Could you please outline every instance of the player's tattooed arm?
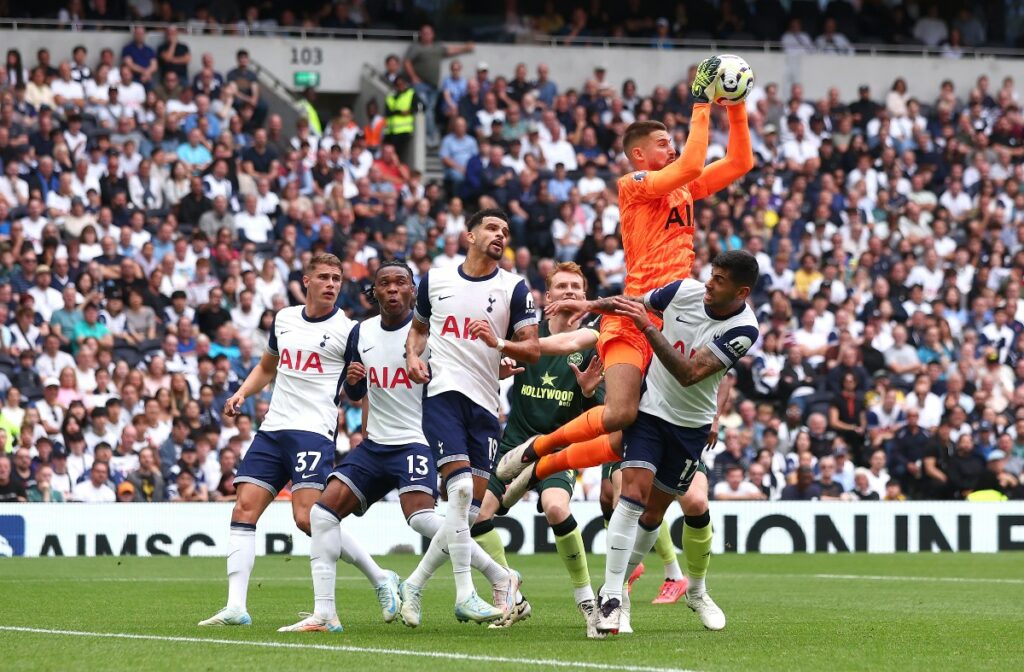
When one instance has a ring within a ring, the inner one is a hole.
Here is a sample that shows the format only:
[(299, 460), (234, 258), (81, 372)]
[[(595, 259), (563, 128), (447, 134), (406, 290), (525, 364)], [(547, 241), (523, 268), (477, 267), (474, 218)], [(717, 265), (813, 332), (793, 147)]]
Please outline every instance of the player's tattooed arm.
[(727, 367), (706, 345), (698, 350), (692, 358), (687, 358), (672, 346), (660, 331), (652, 323), (643, 333), (652, 347), (654, 353), (681, 385), (685, 387), (693, 385)]
[(569, 314), (569, 323), (573, 326), (589, 313), (597, 312), (611, 314), (615, 314), (615, 299), (623, 299), (643, 305), (644, 297), (622, 296), (617, 297), (608, 297), (592, 301), (582, 300), (564, 300), (551, 302), (545, 308), (545, 314), (549, 316), (558, 313), (564, 313)]
[(621, 295), (613, 297), (607, 297), (590, 302), (592, 305), (591, 312), (597, 312), (609, 314), (614, 314), (616, 310), (617, 301), (624, 300), (644, 305), (644, 296), (633, 296)]
[(630, 318), (652, 346), (654, 353), (681, 385), (685, 387), (693, 385), (726, 368), (726, 364), (707, 346), (702, 347), (691, 357), (687, 357), (673, 346), (650, 320), (645, 305), (629, 301), (624, 301), (620, 298), (614, 313)]
[(428, 366), (421, 358), (425, 351), (429, 334), (429, 325), (417, 319), (413, 319), (405, 347), (406, 355), (406, 369), (413, 382), (423, 384), (429, 381), (430, 375)]

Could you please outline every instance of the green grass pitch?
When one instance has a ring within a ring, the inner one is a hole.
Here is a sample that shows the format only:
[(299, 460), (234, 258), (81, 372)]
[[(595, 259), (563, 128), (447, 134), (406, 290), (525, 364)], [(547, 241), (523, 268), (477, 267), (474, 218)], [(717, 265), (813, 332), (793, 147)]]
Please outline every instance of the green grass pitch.
[[(872, 555), (715, 556), (707, 585), (729, 619), (723, 632), (706, 632), (685, 605), (650, 605), (662, 579), (657, 557), (650, 555), (647, 573), (634, 589), (633, 635), (588, 642), (564, 570), (555, 554), (509, 558), (524, 576), (524, 590), (534, 607), (534, 617), (505, 631), (456, 622), (452, 616), (453, 584), (449, 567), (441, 570), (424, 594), (424, 624), (416, 630), (382, 623), (371, 587), (347, 565), (340, 565), (338, 589), (339, 611), (346, 632), (278, 634), (275, 628), (298, 620), (297, 612), (312, 609), (308, 560), (276, 556), (258, 558), (249, 596), (251, 627), (205, 629), (194, 625), (220, 608), (226, 595), (223, 558), (57, 558), (0, 560), (0, 668), (7, 670), (273, 670), (479, 671), (568, 669), (573, 670), (1005, 670), (1019, 667), (1024, 606), (1024, 555), (923, 554), (886, 556)], [(414, 566), (414, 556), (388, 556), (380, 563), (406, 576)], [(605, 559), (594, 555), (590, 565), (595, 584), (601, 580)], [(481, 578), (477, 589), (488, 596)]]

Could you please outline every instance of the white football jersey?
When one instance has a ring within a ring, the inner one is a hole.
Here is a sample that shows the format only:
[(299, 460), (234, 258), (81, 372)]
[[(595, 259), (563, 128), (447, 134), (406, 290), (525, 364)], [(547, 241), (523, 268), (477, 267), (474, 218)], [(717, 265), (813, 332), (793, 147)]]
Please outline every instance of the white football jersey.
[(326, 316), (314, 319), (306, 318), (303, 305), (281, 309), (275, 316), (267, 348), (268, 352), (279, 357), (276, 379), (268, 413), (260, 428), (265, 431), (296, 430), (316, 432), (333, 440), (337, 431), (338, 413), (335, 401), (345, 364), (346, 345), (354, 323), (344, 313), (336, 308)]
[(367, 438), (377, 444), (388, 446), (401, 446), (413, 443), (427, 444), (422, 429), (422, 385), (415, 383), (409, 378), (405, 366), (405, 345), (413, 317), (410, 312), (409, 318), (401, 325), (393, 329), (384, 328), (380, 315), (355, 325), (350, 335), (346, 354), (348, 362), (361, 362), (366, 370), (366, 377), (356, 386), (344, 385), (346, 393), (353, 401), (368, 395), (369, 408), (366, 431)]
[(524, 279), (517, 275), (498, 268), (491, 275), (480, 278), (472, 278), (463, 274), (462, 265), (431, 269), (420, 281), (415, 314), (419, 321), (429, 325), (430, 364), (431, 378), (427, 386), (428, 397), (448, 391), (457, 391), (496, 416), (499, 412), (499, 389), (498, 376), (501, 354), (467, 333), (468, 324), (477, 319), (487, 320), (496, 336), (509, 341), (518, 329), (538, 323), (533, 297)]
[(691, 279), (669, 283), (646, 294), (644, 300), (649, 309), (662, 312), (664, 321), (662, 332), (675, 349), (692, 358), (698, 350), (706, 346), (725, 364), (724, 368), (692, 386), (683, 387), (655, 355), (646, 375), (646, 386), (639, 408), (643, 412), (662, 418), (678, 426), (695, 428), (711, 424), (717, 412), (717, 397), (719, 385), (726, 372), (754, 345), (759, 335), (758, 323), (752, 309), (746, 303), (741, 310), (723, 319), (714, 318), (707, 312), (704, 302), (705, 284)]

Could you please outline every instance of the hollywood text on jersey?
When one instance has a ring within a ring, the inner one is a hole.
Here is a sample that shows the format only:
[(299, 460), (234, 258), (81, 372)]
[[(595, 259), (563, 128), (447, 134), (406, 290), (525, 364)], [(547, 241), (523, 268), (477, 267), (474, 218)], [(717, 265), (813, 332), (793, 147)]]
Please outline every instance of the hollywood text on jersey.
[(533, 386), (528, 384), (523, 384), (519, 390), (520, 396), (536, 399), (557, 401), (560, 407), (568, 407), (572, 405), (575, 395), (575, 391)]

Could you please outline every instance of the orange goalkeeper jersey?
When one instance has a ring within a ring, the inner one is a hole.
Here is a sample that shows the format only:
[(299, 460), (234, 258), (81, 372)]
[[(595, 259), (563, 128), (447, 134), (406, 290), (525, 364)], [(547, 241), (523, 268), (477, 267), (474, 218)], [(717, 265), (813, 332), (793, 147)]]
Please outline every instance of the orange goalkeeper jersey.
[(695, 257), (693, 237), (693, 198), (687, 187), (681, 187), (663, 196), (652, 196), (647, 188), (647, 173), (635, 172), (619, 178), (619, 202), (621, 222), (620, 226), (627, 272), (624, 292), (630, 296), (639, 296), (674, 280), (688, 277)]
[(729, 145), (726, 157), (704, 168), (708, 139), (709, 105), (694, 105), (689, 136), (681, 158), (658, 172), (636, 171), (618, 179), (621, 231), (627, 271), (625, 290), (627, 295), (638, 296), (676, 280), (688, 277), (694, 261), (694, 202), (720, 190), (749, 171), (754, 163), (745, 108), (742, 104), (728, 108), (730, 122)]

